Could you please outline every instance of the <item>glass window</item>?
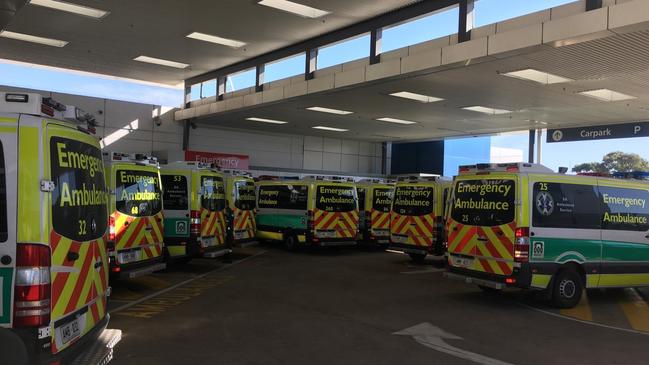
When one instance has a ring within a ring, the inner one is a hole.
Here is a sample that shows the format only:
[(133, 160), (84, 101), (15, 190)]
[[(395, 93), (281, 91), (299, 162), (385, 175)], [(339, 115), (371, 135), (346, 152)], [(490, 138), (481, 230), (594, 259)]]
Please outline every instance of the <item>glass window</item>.
[(393, 189), (385, 188), (375, 188), (373, 194), (373, 209), (382, 212), (389, 212), (391, 208), (391, 204), (393, 199), (394, 191)]
[(108, 195), (105, 185), (104, 168), (101, 151), (95, 146), (79, 141), (61, 137), (51, 137), (50, 142), (51, 174), (55, 187), (52, 193), (52, 218), (54, 230), (59, 234), (73, 240), (82, 242), (99, 238), (105, 233), (108, 221), (107, 210)]
[(253, 210), (255, 207), (256, 198), (255, 189), (255, 184), (251, 181), (236, 181), (235, 184), (235, 207), (242, 210)]
[(474, 15), (475, 13), (475, 26), (477, 27), (498, 22), (550, 8), (566, 4), (576, 0), (554, 0), (532, 1), (508, 0), (481, 0), (475, 2)]
[(359, 209), (361, 212), (366, 210), (365, 200), (366, 198), (366, 189), (364, 188), (357, 188), (357, 193)]
[(203, 208), (212, 212), (222, 211), (225, 207), (226, 203), (223, 179), (217, 176), (201, 176), (201, 204)]
[(162, 175), (163, 197), (164, 210), (189, 210), (188, 201), (188, 191), (187, 178), (182, 175)]
[(482, 226), (497, 226), (507, 224), (514, 220), (515, 212), (515, 180), (487, 179), (483, 180), (466, 180), (458, 181), (455, 186), (455, 194), (451, 210), (452, 219), (456, 221), (467, 225)]
[(301, 210), (307, 210), (308, 194), (308, 186), (304, 185), (272, 185), (268, 186), (261, 186), (259, 189), (259, 194), (258, 207), (261, 208), (282, 209)]
[(161, 191), (159, 177), (159, 173), (150, 171), (126, 170), (116, 170), (116, 186), (115, 191), (116, 207), (119, 212), (136, 217), (152, 216), (160, 212), (162, 208)]
[(217, 91), (217, 81), (214, 79), (202, 83), (201, 97), (204, 98), (215, 96)]
[(201, 97), (201, 84), (199, 83), (200, 84), (195, 84), (191, 86), (190, 91), (190, 101), (199, 100)]
[(600, 220), (601, 202), (597, 192), (597, 186), (575, 184), (542, 182), (536, 182), (533, 187), (533, 226), (537, 227), (560, 228), (591, 229), (600, 229)]
[(446, 36), (456, 33), (458, 28), (459, 9), (456, 7), (450, 9), (438, 12), (388, 28), (384, 29), (382, 33), (382, 53)]
[(434, 200), (434, 187), (412, 186), (398, 186), (395, 191), (392, 210), (400, 215), (419, 216), (430, 214), (433, 212), (434, 208), (433, 204)]
[(234, 74), (228, 75), (226, 81), (226, 92), (231, 92), (244, 89), (255, 86), (256, 80), (256, 69), (252, 69), (244, 71)]
[(5, 242), (8, 238), (8, 226), (7, 203), (6, 180), (6, 176), (4, 155), (4, 151), (2, 143), (0, 141), (0, 242)]
[(316, 192), (316, 208), (322, 210), (329, 212), (348, 212), (357, 209), (357, 205), (354, 187), (347, 186), (325, 185), (318, 185)]
[(264, 82), (270, 82), (294, 76), (303, 74), (305, 69), (306, 55), (303, 53), (298, 55), (289, 57), (275, 62), (271, 63), (265, 65)]
[(320, 69), (360, 59), (369, 57), (370, 49), (370, 36), (367, 34), (331, 45), (318, 49), (317, 69)]
[(606, 230), (621, 230), (645, 232), (649, 230), (649, 191), (645, 190), (607, 187), (600, 186), (599, 190), (602, 200), (603, 205), (602, 220), (602, 228)]

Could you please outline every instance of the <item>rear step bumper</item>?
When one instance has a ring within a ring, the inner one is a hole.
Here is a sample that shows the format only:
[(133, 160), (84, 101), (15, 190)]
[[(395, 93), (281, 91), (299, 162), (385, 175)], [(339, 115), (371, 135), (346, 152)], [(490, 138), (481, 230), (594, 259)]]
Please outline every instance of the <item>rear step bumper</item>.
[(126, 271), (122, 271), (120, 274), (120, 278), (125, 279), (131, 279), (142, 276), (148, 275), (154, 272), (166, 269), (166, 263), (156, 263), (142, 267), (141, 267)]
[(228, 255), (228, 254), (232, 253), (232, 249), (228, 248), (223, 248), (225, 249), (221, 249), (204, 253), (201, 257), (208, 258), (216, 258)]
[(117, 329), (105, 329), (99, 336), (95, 342), (85, 351), (80, 354), (75, 360), (70, 363), (70, 365), (104, 365), (109, 363), (113, 358), (113, 350), (122, 337), (122, 331)]
[(501, 290), (507, 287), (507, 285), (500, 282), (483, 279), (473, 277), (449, 272), (444, 272), (443, 277), (454, 280), (462, 281), (468, 284), (474, 284), (491, 288)]

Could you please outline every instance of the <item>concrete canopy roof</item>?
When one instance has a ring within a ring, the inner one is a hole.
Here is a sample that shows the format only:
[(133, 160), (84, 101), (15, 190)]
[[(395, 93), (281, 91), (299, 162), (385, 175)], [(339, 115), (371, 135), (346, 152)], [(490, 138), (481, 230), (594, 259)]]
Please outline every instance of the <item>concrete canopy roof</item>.
[[(257, 4), (258, 0), (220, 0), (164, 1), (146, 0), (130, 1), (68, 0), (73, 3), (110, 11), (109, 15), (101, 20), (97, 20), (38, 6), (26, 4), (11, 20), (4, 30), (68, 41), (68, 46), (57, 48), (0, 38), (0, 58), (171, 85), (177, 85), (188, 78), (284, 47), (373, 17), (410, 4), (414, 0), (329, 0), (325, 2), (314, 0), (300, 0), (299, 3), (328, 11), (332, 13), (317, 19), (304, 18)], [(186, 38), (192, 32), (205, 33), (246, 42), (247, 46), (237, 49)], [(191, 64), (184, 70), (132, 61), (135, 57), (142, 55)]]
[[(192, 103), (191, 107), (176, 113), (176, 120), (191, 119), (200, 125), (260, 130), (272, 132), (330, 136), (371, 141), (421, 140), (525, 130), (532, 128), (547, 128), (649, 120), (649, 1), (609, 0), (602, 9), (586, 12), (583, 1), (504, 22), (475, 29), (469, 42), (458, 44), (455, 35), (383, 54), (379, 64), (369, 65), (366, 59), (317, 71), (314, 79), (307, 81), (301, 76), (264, 85), (264, 92), (255, 92), (254, 88), (225, 95), (224, 101), (206, 99)], [(530, 68), (571, 79), (567, 82), (546, 85), (505, 76), (501, 74)], [(632, 96), (631, 100), (606, 102), (583, 96), (580, 92), (604, 88)], [(389, 93), (407, 91), (442, 98), (446, 100), (425, 104), (393, 97)], [(461, 108), (476, 105), (509, 110), (508, 114), (488, 115)], [(348, 115), (337, 115), (306, 111), (306, 107), (319, 106), (355, 112)], [(404, 125), (375, 121), (382, 116), (413, 121), (418, 124)], [(278, 125), (247, 121), (249, 117), (283, 120), (289, 124)], [(348, 129), (343, 133), (316, 130), (311, 127), (320, 125)]]

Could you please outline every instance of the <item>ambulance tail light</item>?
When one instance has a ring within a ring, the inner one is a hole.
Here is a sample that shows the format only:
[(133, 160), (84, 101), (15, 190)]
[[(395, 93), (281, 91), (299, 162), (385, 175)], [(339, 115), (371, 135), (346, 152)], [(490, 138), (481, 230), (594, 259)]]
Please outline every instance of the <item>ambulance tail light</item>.
[(530, 243), (529, 233), (530, 233), (528, 226), (521, 228), (517, 228), (515, 231), (514, 256), (514, 262), (529, 262)]
[(309, 230), (313, 230), (315, 229), (314, 212), (311, 210), (308, 211), (307, 224), (307, 229)]
[(50, 247), (39, 244), (18, 244), (16, 254), (16, 274), (14, 306), (14, 325), (17, 327), (40, 327), (50, 324), (51, 302), (51, 262)]
[(201, 226), (200, 211), (194, 210), (192, 210), (190, 216), (190, 234), (193, 236), (199, 236), (201, 231)]
[(112, 215), (109, 219), (109, 241), (111, 242), (115, 242), (116, 236), (115, 223), (115, 219)]

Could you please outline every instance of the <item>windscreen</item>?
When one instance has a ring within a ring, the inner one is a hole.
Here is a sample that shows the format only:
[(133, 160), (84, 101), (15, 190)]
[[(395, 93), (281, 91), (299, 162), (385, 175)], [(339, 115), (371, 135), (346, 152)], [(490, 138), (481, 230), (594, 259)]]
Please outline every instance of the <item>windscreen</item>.
[(164, 210), (189, 210), (187, 177), (181, 175), (162, 175), (163, 195)]
[(300, 210), (306, 211), (308, 203), (308, 186), (304, 185), (261, 185), (259, 191), (258, 208), (275, 209)]
[(225, 207), (225, 195), (223, 179), (217, 176), (201, 176), (201, 206), (205, 209), (214, 212), (222, 211)]
[(323, 185), (318, 185), (316, 191), (316, 208), (322, 210), (330, 212), (348, 212), (357, 209), (357, 204), (356, 199), (355, 188), (351, 186)]
[(255, 184), (251, 181), (236, 181), (235, 184), (235, 207), (242, 210), (253, 210), (255, 207), (256, 198), (255, 189)]
[(117, 210), (121, 213), (136, 217), (151, 216), (161, 212), (162, 206), (161, 193), (159, 175), (157, 172), (150, 171), (126, 170), (116, 170), (116, 186), (115, 190), (116, 206)]
[(464, 180), (456, 182), (454, 198), (452, 202), (451, 215), (452, 219), (463, 224), (478, 226), (496, 226), (510, 223), (514, 220), (515, 212), (515, 180), (491, 179), (484, 179), (482, 180)]
[(75, 140), (61, 137), (53, 137), (50, 141), (51, 175), (54, 186), (51, 199), (53, 228), (59, 234), (73, 240), (82, 242), (99, 238), (105, 233), (108, 221), (107, 212), (108, 195), (105, 185), (104, 168), (101, 151), (98, 147)]
[(391, 205), (394, 193), (393, 189), (385, 188), (375, 188), (373, 194), (373, 208), (380, 212), (389, 212), (391, 208)]
[(398, 186), (395, 191), (393, 206), (393, 211), (401, 215), (414, 216), (421, 216), (433, 213), (434, 207), (434, 188), (427, 186), (411, 186), (405, 185), (403, 186)]

